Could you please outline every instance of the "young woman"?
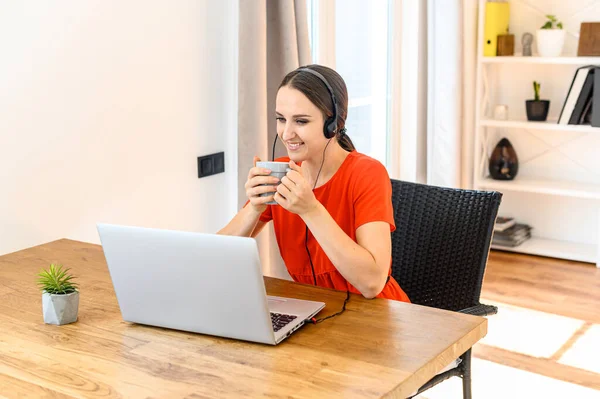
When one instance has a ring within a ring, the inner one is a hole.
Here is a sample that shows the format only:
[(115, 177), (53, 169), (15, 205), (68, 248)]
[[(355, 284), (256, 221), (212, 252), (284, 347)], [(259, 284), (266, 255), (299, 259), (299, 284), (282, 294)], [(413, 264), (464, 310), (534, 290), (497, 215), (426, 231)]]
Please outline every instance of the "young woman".
[[(379, 297), (409, 302), (408, 298), (391, 275), (391, 243), (390, 232), (395, 229), (391, 199), (391, 183), (385, 167), (378, 161), (356, 151), (345, 130), (348, 106), (348, 96), (345, 82), (335, 70), (319, 65), (309, 65), (290, 72), (281, 83), (276, 98), (277, 135), (287, 148), (288, 156), (275, 161), (289, 162), (290, 171), (281, 180), (268, 176), (271, 171), (255, 167), (250, 170), (245, 187), (249, 202), (218, 234), (254, 237), (272, 220), (280, 252), (290, 275), (295, 281), (362, 294), (366, 298)], [(279, 205), (265, 205), (274, 200)], [(274, 193), (263, 198), (262, 193)]]

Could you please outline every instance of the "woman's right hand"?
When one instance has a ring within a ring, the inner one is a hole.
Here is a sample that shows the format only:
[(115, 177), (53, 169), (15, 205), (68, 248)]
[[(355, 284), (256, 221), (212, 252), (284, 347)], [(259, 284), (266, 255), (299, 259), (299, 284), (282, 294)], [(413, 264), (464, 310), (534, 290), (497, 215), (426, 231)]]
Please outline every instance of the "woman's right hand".
[[(254, 210), (258, 213), (263, 213), (267, 206), (266, 203), (273, 201), (273, 197), (277, 189), (277, 184), (279, 183), (279, 179), (268, 175), (272, 172), (270, 170), (256, 167), (256, 163), (261, 159), (255, 156), (253, 160), (254, 167), (250, 169), (247, 180), (245, 184), (246, 194)], [(259, 195), (263, 193), (271, 193), (271, 195), (262, 197)], [(264, 186), (263, 184), (268, 184)]]

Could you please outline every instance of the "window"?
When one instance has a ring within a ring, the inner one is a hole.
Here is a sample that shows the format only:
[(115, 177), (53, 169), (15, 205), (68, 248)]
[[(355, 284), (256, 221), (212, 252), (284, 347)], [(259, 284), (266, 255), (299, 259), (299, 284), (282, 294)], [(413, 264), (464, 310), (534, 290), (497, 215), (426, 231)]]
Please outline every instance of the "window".
[[(390, 27), (391, 4), (390, 0), (367, 1), (363, 0), (336, 0), (333, 6), (330, 1), (308, 0), (308, 10), (310, 39), (313, 61), (333, 67), (344, 79), (347, 85), (349, 94), (349, 107), (346, 125), (348, 132), (358, 151), (377, 159), (388, 166), (388, 152), (390, 88), (391, 42)], [(327, 37), (326, 29), (331, 29), (328, 21), (335, 21), (334, 35)], [(336, 56), (325, 59), (329, 53)]]

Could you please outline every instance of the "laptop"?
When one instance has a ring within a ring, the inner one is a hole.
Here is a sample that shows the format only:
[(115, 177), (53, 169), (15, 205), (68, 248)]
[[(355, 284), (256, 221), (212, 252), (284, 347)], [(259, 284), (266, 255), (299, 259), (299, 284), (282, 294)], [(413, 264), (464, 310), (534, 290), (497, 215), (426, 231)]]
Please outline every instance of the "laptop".
[(267, 296), (256, 241), (250, 238), (115, 225), (99, 223), (97, 227), (108, 267), (123, 319), (129, 322), (274, 345), (278, 344), (324, 308), (324, 303), (290, 298)]

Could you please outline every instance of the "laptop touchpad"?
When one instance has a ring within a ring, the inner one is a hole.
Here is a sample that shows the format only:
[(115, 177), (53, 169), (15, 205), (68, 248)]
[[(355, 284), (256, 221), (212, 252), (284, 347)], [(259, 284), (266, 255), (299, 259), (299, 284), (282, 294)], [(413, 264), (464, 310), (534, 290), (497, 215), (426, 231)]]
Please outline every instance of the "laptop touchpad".
[(286, 298), (276, 297), (268, 297), (268, 306), (270, 311), (273, 312), (289, 312), (290, 310), (290, 306), (293, 302), (292, 300), (291, 304)]

